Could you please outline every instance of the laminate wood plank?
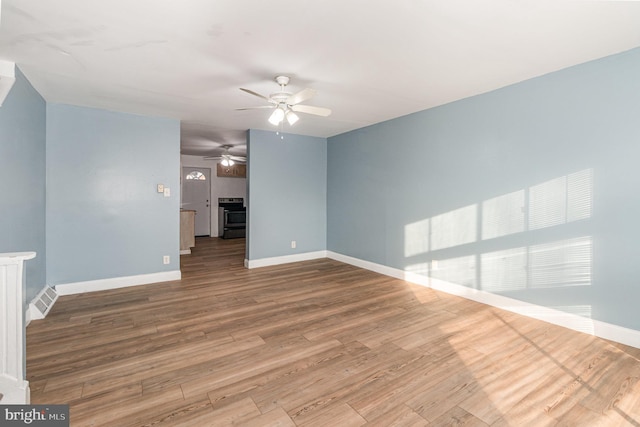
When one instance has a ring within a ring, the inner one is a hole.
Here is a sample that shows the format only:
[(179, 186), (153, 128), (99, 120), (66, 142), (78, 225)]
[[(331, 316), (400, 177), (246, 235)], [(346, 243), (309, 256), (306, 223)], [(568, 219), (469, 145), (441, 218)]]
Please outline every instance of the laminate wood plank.
[[(83, 395), (89, 395), (100, 390), (118, 387), (150, 377), (157, 375), (166, 370), (171, 370), (175, 367), (184, 365), (182, 360), (186, 358), (192, 360), (216, 358), (218, 350), (223, 354), (238, 351), (235, 346), (226, 346), (215, 340), (203, 340), (186, 346), (180, 346), (173, 348), (164, 348), (158, 351), (136, 354), (125, 359), (93, 365), (75, 370), (72, 376), (55, 376), (47, 382), (45, 391), (52, 391), (68, 385), (80, 382), (84, 383)], [(257, 337), (249, 342), (248, 346), (253, 347), (264, 344), (261, 338)], [(241, 343), (238, 348), (243, 348)]]
[[(637, 427), (640, 427), (640, 379), (637, 377), (629, 377), (627, 381), (623, 381), (620, 385), (620, 389), (611, 403), (612, 403), (604, 412), (605, 415), (610, 418), (620, 418)], [(634, 358), (635, 360), (635, 355), (633, 351)]]
[(410, 408), (405, 405), (401, 405), (399, 406), (394, 406), (392, 409), (377, 417), (374, 422), (369, 422), (368, 425), (383, 426), (406, 427), (424, 427), (430, 424), (428, 421), (423, 418)]
[[(570, 393), (564, 385), (569, 384), (579, 384), (580, 371), (583, 360), (591, 354), (592, 343), (583, 341), (571, 341), (567, 343), (567, 351), (563, 358), (558, 360), (552, 357), (544, 357), (555, 366), (546, 365), (539, 370), (544, 374), (545, 378), (534, 390), (530, 392), (515, 406), (504, 414), (499, 422), (493, 423), (498, 426), (521, 425), (531, 424), (535, 421), (541, 425), (553, 425), (557, 424), (557, 418), (561, 418), (575, 403), (575, 399), (571, 398)], [(570, 403), (563, 404), (565, 400)]]
[(69, 384), (63, 387), (60, 387), (54, 390), (46, 389), (46, 382), (45, 385), (37, 389), (31, 389), (32, 395), (38, 396), (43, 402), (47, 402), (49, 404), (66, 404), (73, 401), (76, 401), (82, 398), (84, 387), (84, 383), (77, 383)]
[(185, 397), (201, 394), (207, 394), (210, 390), (227, 385), (234, 382), (243, 380), (256, 374), (265, 372), (296, 360), (340, 345), (339, 341), (334, 340), (325, 342), (298, 347), (289, 347), (283, 346), (270, 352), (260, 352), (268, 357), (257, 358), (253, 357), (243, 362), (234, 364), (228, 368), (217, 371), (213, 373), (200, 376), (199, 378), (182, 383), (181, 386)]
[[(151, 353), (169, 348), (177, 348), (192, 342), (202, 341), (206, 338), (203, 332), (195, 333), (154, 334), (153, 338), (147, 336), (136, 339), (136, 345), (132, 347), (130, 339), (117, 342), (99, 343), (92, 347), (83, 348), (82, 351), (67, 349), (63, 352), (59, 348), (56, 355), (37, 359), (29, 359), (28, 363), (34, 368), (38, 368), (39, 375), (50, 379), (60, 375), (66, 375), (72, 365), (74, 372), (97, 365), (117, 362), (139, 354)], [(216, 339), (218, 343), (230, 342), (234, 339), (229, 336), (224, 336)]]
[(555, 426), (559, 423), (557, 420), (546, 413), (543, 408), (526, 403), (520, 403), (505, 413), (503, 415), (500, 419), (493, 423), (492, 427), (530, 426), (545, 427)]
[[(406, 335), (410, 334), (414, 331), (420, 330), (421, 327), (430, 327), (453, 315), (449, 313), (445, 312), (434, 313), (426, 309), (417, 309), (408, 311), (406, 315), (384, 320), (375, 324), (375, 328), (359, 334), (358, 340), (372, 349), (378, 348), (382, 344), (395, 341)], [(431, 320), (426, 318), (431, 316)]]
[(316, 371), (319, 367), (328, 364), (335, 368), (342, 360), (346, 360), (345, 365), (350, 366), (356, 357), (366, 354), (368, 349), (360, 343), (354, 342), (342, 346), (328, 349), (324, 351), (271, 370), (263, 374), (259, 374), (223, 387), (219, 387), (209, 392), (208, 395), (214, 406), (226, 402), (253, 395), (254, 400), (263, 401), (261, 411), (266, 412), (279, 406), (282, 401), (292, 394), (297, 395), (302, 389), (299, 382), (304, 381), (307, 375)]
[(100, 410), (94, 410), (93, 406), (88, 408), (80, 403), (78, 403), (70, 407), (70, 417), (73, 425), (92, 426), (113, 426), (115, 425), (123, 427), (144, 424), (146, 420), (153, 417), (153, 413), (160, 409), (165, 409), (169, 407), (178, 408), (184, 405), (184, 400), (179, 386), (172, 389), (166, 389), (159, 393), (130, 397), (125, 401), (129, 404), (122, 404), (123, 401), (114, 402), (113, 404), (101, 407)]
[(471, 414), (458, 407), (454, 407), (449, 411), (433, 421), (430, 425), (435, 426), (456, 426), (479, 427), (488, 427), (489, 425), (480, 420)]
[(296, 425), (302, 425), (310, 427), (323, 427), (330, 426), (353, 427), (362, 426), (368, 422), (356, 411), (347, 404), (342, 402), (332, 402), (320, 410), (305, 412), (297, 412), (291, 417)]
[(640, 426), (640, 350), (614, 343), (327, 259), (246, 270), (243, 266), (244, 239), (198, 238), (191, 255), (181, 256), (182, 280), (78, 295), (61, 296), (45, 320), (34, 320), (27, 330), (27, 373), (32, 385), (32, 403), (69, 403), (72, 425), (164, 426), (257, 425), (340, 426), (346, 425), (403, 426), (443, 425), (542, 426), (569, 425)]
[(177, 358), (171, 366), (164, 366), (154, 374), (145, 376), (142, 381), (145, 391), (157, 391), (164, 388), (182, 384), (188, 381), (196, 380), (207, 374), (214, 372), (221, 368), (224, 364), (225, 360), (237, 358), (242, 352), (261, 348), (265, 343), (262, 338), (255, 336), (243, 340), (231, 341), (217, 346), (210, 351), (204, 353), (199, 357), (195, 354), (189, 353), (184, 356), (188, 358), (188, 364)]
[(358, 328), (368, 325), (372, 323), (376, 323), (388, 318), (393, 318), (405, 312), (400, 308), (388, 308), (384, 307), (379, 309), (375, 308), (363, 313), (343, 316), (334, 316), (321, 321), (315, 322), (315, 324), (310, 326), (303, 332), (303, 336), (311, 341), (329, 339), (337, 335), (341, 337), (340, 341), (349, 340), (348, 336), (356, 336)]
[[(633, 391), (636, 384), (640, 378), (640, 367), (635, 359), (620, 351), (612, 351), (606, 348), (603, 352), (604, 363), (600, 363), (598, 367), (598, 374), (593, 376), (590, 380), (586, 381), (586, 385), (593, 390), (598, 390), (598, 394), (592, 393), (587, 394), (579, 401), (582, 405), (600, 413), (605, 413), (615, 409), (620, 401), (623, 401), (628, 394)], [(611, 372), (609, 367), (615, 365), (616, 369)]]
[[(388, 413), (393, 413), (401, 408), (408, 407), (407, 397), (419, 395), (428, 391), (443, 378), (448, 377), (449, 373), (438, 378), (438, 366), (430, 357), (424, 357), (417, 365), (413, 364), (397, 376), (391, 375), (378, 379), (376, 387), (370, 390), (363, 389), (350, 394), (348, 400), (349, 404), (368, 420), (375, 420), (386, 417)], [(427, 420), (423, 416), (419, 416), (424, 420)], [(416, 414), (421, 415), (412, 409)]]
[(287, 385), (274, 383), (265, 386), (254, 394), (257, 404), (263, 411), (270, 408), (275, 403), (272, 398), (274, 391), (284, 386), (291, 386), (288, 393), (278, 392), (278, 399), (275, 404), (284, 408), (294, 416), (299, 413), (322, 409), (325, 405), (344, 396), (355, 396), (356, 392), (366, 390), (368, 384), (372, 382), (380, 383), (396, 369), (419, 358), (407, 353), (392, 345), (388, 345), (380, 352), (373, 354), (367, 351), (358, 351), (347, 355), (351, 357), (333, 359), (330, 363), (324, 364), (313, 373), (301, 373)]
[(132, 383), (122, 387), (102, 391), (89, 396), (80, 396), (73, 399), (59, 401), (58, 403), (69, 403), (72, 409), (74, 419), (82, 419), (82, 417), (89, 417), (93, 413), (99, 413), (108, 411), (115, 407), (123, 402), (130, 402), (135, 401), (143, 396), (143, 390), (141, 382)]
[(632, 424), (622, 420), (613, 421), (615, 420), (608, 419), (600, 414), (582, 406), (583, 405), (576, 404), (570, 408), (570, 410), (559, 420), (556, 426), (563, 427), (578, 426), (601, 427), (622, 427), (633, 426), (637, 421), (633, 420)]
[(134, 421), (131, 426), (163, 426), (200, 427), (212, 425), (216, 422), (216, 417), (208, 399), (193, 399), (192, 401), (186, 400), (182, 403), (178, 405), (168, 407), (160, 408), (152, 414), (149, 414), (142, 419)]
[(251, 398), (247, 397), (245, 399), (228, 404), (213, 410), (213, 414), (210, 426), (230, 426), (230, 425), (243, 423), (251, 419), (262, 415), (260, 411)]
[(278, 408), (261, 415), (242, 422), (240, 423), (236, 422), (233, 424), (240, 424), (244, 427), (295, 427), (296, 425), (294, 422), (282, 408)]
[(357, 371), (352, 367), (343, 381), (327, 380), (315, 383), (306, 389), (309, 393), (299, 396), (293, 400), (281, 403), (283, 407), (289, 412), (296, 422), (300, 414), (318, 411), (325, 411), (327, 407), (337, 401), (347, 401), (352, 398), (356, 399), (364, 394), (369, 395), (373, 389), (379, 393), (381, 389), (386, 389), (391, 382), (403, 373), (417, 367), (424, 367), (428, 362), (424, 356), (407, 353), (392, 345), (387, 345), (383, 347), (389, 350), (385, 356), (366, 361)]
[[(539, 374), (545, 370), (536, 365), (526, 364), (526, 360), (530, 359), (528, 355), (524, 357), (506, 365), (505, 369), (497, 369), (495, 374), (487, 378), (477, 379), (478, 386), (472, 396), (460, 401), (458, 406), (483, 421), (490, 425), (502, 417), (503, 413), (514, 407), (527, 394), (533, 390), (544, 381), (544, 377)], [(498, 407), (495, 402), (500, 402)]]

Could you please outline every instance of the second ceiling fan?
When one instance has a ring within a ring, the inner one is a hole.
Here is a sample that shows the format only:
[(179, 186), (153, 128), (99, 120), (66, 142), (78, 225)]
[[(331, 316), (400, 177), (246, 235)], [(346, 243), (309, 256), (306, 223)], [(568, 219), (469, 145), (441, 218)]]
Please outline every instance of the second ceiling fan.
[(246, 156), (239, 156), (231, 154), (228, 150), (233, 147), (230, 145), (224, 145), (219, 148), (222, 148), (222, 154), (215, 156), (205, 156), (204, 159), (207, 160), (220, 160), (220, 164), (223, 166), (232, 166), (236, 163), (240, 163), (242, 164), (246, 163)]
[(286, 91), (286, 87), (290, 80), (288, 76), (278, 76), (274, 79), (280, 87), (280, 91), (270, 94), (268, 97), (248, 89), (240, 88), (243, 91), (267, 101), (270, 105), (240, 108), (236, 110), (265, 109), (275, 109), (269, 118), (269, 122), (276, 126), (285, 120), (291, 125), (297, 122), (299, 118), (295, 112), (321, 116), (325, 117), (331, 115), (331, 110), (327, 108), (299, 104), (313, 97), (318, 91), (308, 88), (302, 90), (294, 94)]

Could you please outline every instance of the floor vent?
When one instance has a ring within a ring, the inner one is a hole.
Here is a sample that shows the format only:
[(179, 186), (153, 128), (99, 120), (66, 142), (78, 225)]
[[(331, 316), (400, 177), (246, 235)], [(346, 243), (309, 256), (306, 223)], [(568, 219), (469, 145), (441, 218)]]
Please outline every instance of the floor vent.
[(50, 310), (55, 302), (57, 300), (58, 296), (54, 289), (46, 285), (43, 289), (30, 304), (29, 310), (30, 312), (30, 320), (43, 319), (47, 314)]

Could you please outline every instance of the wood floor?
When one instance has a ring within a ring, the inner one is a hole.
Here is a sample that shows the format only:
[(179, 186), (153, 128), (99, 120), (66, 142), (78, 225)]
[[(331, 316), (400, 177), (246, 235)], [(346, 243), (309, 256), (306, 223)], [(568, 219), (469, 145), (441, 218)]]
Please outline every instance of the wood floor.
[(46, 319), (32, 322), (27, 331), (27, 369), (34, 404), (70, 403), (71, 426), (206, 426), (229, 425), (262, 426), (439, 426), (443, 425), (494, 426), (640, 426), (640, 351), (407, 283), (327, 259), (249, 270), (243, 268), (244, 240), (198, 239), (194, 254), (181, 257), (182, 281), (61, 297)]

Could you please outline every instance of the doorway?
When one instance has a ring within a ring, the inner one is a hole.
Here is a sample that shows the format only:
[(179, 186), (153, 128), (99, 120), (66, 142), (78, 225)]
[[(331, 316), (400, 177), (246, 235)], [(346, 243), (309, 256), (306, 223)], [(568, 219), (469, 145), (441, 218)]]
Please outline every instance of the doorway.
[(189, 210), (193, 210), (196, 212), (195, 219), (195, 236), (211, 236), (211, 205), (210, 201), (211, 193), (211, 169), (198, 167), (182, 167), (183, 186), (182, 199), (182, 208)]

